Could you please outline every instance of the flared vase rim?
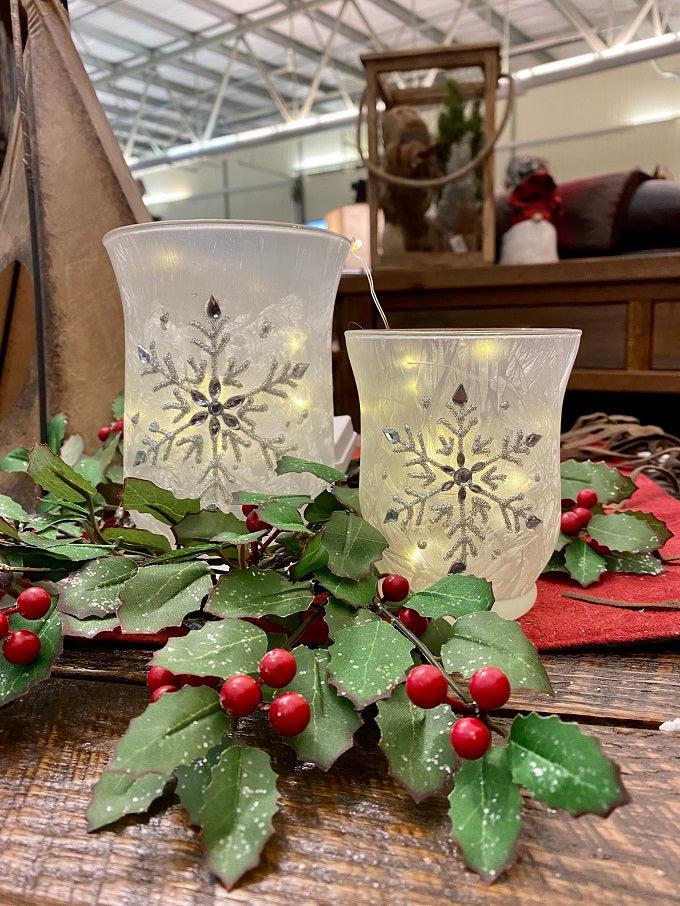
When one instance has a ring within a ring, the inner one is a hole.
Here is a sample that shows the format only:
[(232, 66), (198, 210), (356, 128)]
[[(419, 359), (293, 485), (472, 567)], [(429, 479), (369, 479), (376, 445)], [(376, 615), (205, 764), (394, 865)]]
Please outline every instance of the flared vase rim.
[(428, 338), (426, 339), (487, 338), (508, 338), (535, 337), (549, 338), (564, 337), (579, 337), (582, 333), (581, 329), (575, 328), (437, 328), (421, 328), (389, 329), (382, 328), (378, 329), (354, 329), (345, 331), (345, 338), (381, 339), (388, 340)]
[(109, 242), (122, 236), (140, 233), (171, 231), (197, 227), (207, 227), (218, 228), (226, 233), (238, 230), (245, 231), (295, 234), (300, 233), (310, 234), (317, 237), (338, 239), (346, 243), (349, 249), (352, 240), (344, 235), (324, 229), (298, 224), (273, 221), (255, 220), (231, 220), (215, 219), (198, 219), (151, 221), (143, 223), (131, 224), (115, 228), (105, 233), (102, 240), (105, 245)]

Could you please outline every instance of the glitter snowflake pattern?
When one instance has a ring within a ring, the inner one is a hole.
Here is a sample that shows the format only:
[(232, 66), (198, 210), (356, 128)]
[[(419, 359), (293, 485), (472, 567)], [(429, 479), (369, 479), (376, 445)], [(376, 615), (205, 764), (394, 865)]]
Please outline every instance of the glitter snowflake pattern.
[[(210, 296), (205, 309), (205, 323), (190, 321), (197, 334), (191, 341), (200, 353), (186, 359), (183, 377), (171, 353), (160, 354), (154, 340), (147, 349), (137, 346), (138, 357), (143, 369), (140, 376), (158, 378), (151, 391), (172, 396), (161, 407), (163, 412), (174, 413), (166, 426), (154, 421), (149, 425), (141, 443), (144, 448), (137, 451), (134, 464), (166, 462), (178, 448), (182, 448), (184, 464), (191, 461), (201, 468), (197, 481), (201, 496), (230, 502), (229, 485), (235, 482), (234, 474), (246, 451), (256, 450), (270, 469), (274, 470), (278, 458), (296, 448), (288, 446), (284, 435), (264, 436), (257, 429), (257, 414), (269, 411), (268, 397), (288, 398), (288, 391), (297, 388), (309, 367), (309, 363), (272, 360), (263, 381), (248, 389), (246, 379), (251, 361), (239, 362), (227, 353), (231, 338), (228, 329), (229, 320), (214, 297)], [(268, 334), (272, 325), (266, 324)]]
[(507, 530), (518, 535), (523, 528), (536, 529), (541, 523), (522, 493), (504, 495), (503, 488), (509, 478), (502, 470), (503, 462), (518, 466), (542, 438), (540, 434), (518, 431), (504, 436), (497, 448), (493, 438), (474, 432), (479, 423), (476, 406), (468, 403), (467, 392), (461, 383), (446, 406), (454, 417), (442, 417), (437, 420), (438, 449), (432, 456), (428, 453), (422, 432), (415, 432), (406, 424), (401, 431), (387, 426), (383, 432), (394, 454), (406, 456), (407, 477), (419, 483), (419, 488), (407, 484), (402, 495), (393, 496), (394, 505), (387, 510), (384, 521), (387, 525), (398, 522), (404, 527), (442, 524), (453, 544), (444, 557), (454, 561), (448, 572), (457, 573), (465, 570), (468, 558), (478, 556), (480, 543), (485, 540), (489, 518), (494, 508), (498, 511)]

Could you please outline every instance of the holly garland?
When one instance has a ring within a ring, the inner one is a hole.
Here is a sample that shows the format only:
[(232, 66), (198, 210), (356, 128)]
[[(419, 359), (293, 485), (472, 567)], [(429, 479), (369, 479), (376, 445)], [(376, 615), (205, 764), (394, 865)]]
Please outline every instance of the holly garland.
[[(125, 815), (142, 814), (158, 799), (173, 791), (199, 828), (210, 867), (227, 887), (254, 866), (273, 831), (272, 818), (278, 808), (277, 777), (267, 752), (249, 742), (263, 719), (294, 749), (299, 759), (327, 771), (351, 746), (362, 722), (376, 720), (390, 773), (417, 802), (448, 792), (452, 833), (469, 865), (491, 881), (512, 863), (521, 829), (521, 789), (551, 807), (604, 816), (627, 799), (617, 768), (604, 756), (596, 740), (555, 716), (517, 715), (512, 722), (493, 713), (507, 704), (512, 688), (553, 691), (537, 653), (518, 625), (493, 614), (491, 585), (470, 575), (451, 575), (414, 594), (403, 575), (378, 576), (375, 565), (387, 545), (382, 535), (360, 517), (357, 492), (336, 469), (285, 456), (276, 471), (310, 473), (329, 485), (318, 496), (237, 494), (243, 516), (202, 508), (198, 499), (181, 499), (147, 481), (130, 478), (118, 489), (120, 422), (101, 430), (102, 447), (94, 457), (84, 457), (80, 441), (64, 438), (65, 421), (52, 422), (50, 445), (11, 453), (0, 466), (26, 470), (44, 493), (33, 516), (7, 497), (0, 498), (0, 576), (5, 592), (1, 622), (0, 704), (5, 704), (45, 677), (61, 649), (62, 626), (68, 635), (92, 638), (105, 629), (144, 634), (170, 628), (181, 632), (153, 654), (147, 678), (151, 702), (129, 727), (94, 790), (88, 816), (92, 831), (112, 824)], [(135, 527), (130, 510), (153, 515), (173, 536)], [(610, 477), (609, 501), (629, 489)], [(606, 483), (579, 473), (574, 479), (602, 489)]]
[(627, 476), (602, 462), (568, 460), (561, 464), (561, 492), (563, 507), (560, 530), (555, 551), (543, 572), (566, 572), (583, 587), (593, 585), (606, 571), (648, 575), (657, 575), (665, 570), (659, 551), (672, 535), (664, 523), (652, 514), (630, 509), (620, 512), (616, 512), (616, 506), (628, 500), (636, 489), (634, 482)]

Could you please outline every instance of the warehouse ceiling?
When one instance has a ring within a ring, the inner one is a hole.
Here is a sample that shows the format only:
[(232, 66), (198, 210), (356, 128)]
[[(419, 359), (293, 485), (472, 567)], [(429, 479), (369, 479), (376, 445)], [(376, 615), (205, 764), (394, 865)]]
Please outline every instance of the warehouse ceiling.
[(219, 136), (352, 108), (363, 86), (360, 55), (371, 51), (449, 43), (500, 42), (506, 64), (513, 72), (588, 53), (606, 53), (608, 49), (680, 31), (680, 5), (674, 0), (447, 0), (293, 0), (287, 3), (252, 0), (71, 0), (69, 7), (74, 40), (128, 159), (161, 159), (171, 147), (200, 144)]

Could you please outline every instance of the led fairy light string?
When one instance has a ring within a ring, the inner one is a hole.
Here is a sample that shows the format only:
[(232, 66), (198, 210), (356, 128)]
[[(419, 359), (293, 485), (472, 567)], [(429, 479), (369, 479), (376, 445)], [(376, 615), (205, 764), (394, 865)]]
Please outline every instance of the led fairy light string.
[(386, 329), (391, 330), (385, 313), (375, 291), (371, 268), (369, 264), (365, 258), (357, 253), (362, 248), (363, 244), (360, 239), (355, 238), (351, 240), (350, 254), (358, 260), (365, 275), (369, 286), (369, 291), (374, 304), (380, 315)]

